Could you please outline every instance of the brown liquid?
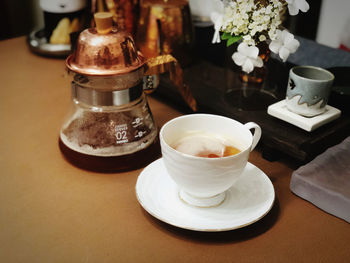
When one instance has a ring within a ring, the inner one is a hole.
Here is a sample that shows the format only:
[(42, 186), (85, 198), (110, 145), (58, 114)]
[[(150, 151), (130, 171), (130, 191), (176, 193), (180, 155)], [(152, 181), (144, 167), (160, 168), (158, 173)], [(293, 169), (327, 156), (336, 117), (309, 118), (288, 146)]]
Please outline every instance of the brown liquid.
[(198, 157), (211, 158), (216, 158), (232, 156), (241, 152), (238, 148), (232, 146), (230, 138), (223, 137), (210, 133), (199, 131), (190, 131), (181, 136), (171, 147), (180, 152), (194, 156)]
[(225, 157), (233, 155), (240, 153), (240, 150), (232, 146), (225, 146), (224, 154), (221, 156), (217, 155), (216, 153), (206, 152), (201, 152), (195, 156), (197, 156), (197, 157), (214, 158)]
[(62, 153), (66, 159), (73, 165), (83, 169), (92, 171), (110, 173), (116, 172), (127, 171), (141, 168), (145, 166), (160, 157), (160, 148), (158, 136), (151, 145), (144, 149), (131, 154), (123, 155), (119, 156), (105, 157), (90, 155), (77, 152), (68, 147), (59, 139), (59, 147)]

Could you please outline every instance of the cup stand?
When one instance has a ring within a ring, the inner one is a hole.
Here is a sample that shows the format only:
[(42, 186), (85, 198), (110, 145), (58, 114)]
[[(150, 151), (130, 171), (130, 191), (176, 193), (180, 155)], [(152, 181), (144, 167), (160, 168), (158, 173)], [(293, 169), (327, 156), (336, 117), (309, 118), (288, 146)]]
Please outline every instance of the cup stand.
[(214, 207), (218, 206), (224, 201), (226, 196), (226, 192), (224, 192), (214, 196), (205, 198), (203, 197), (196, 197), (188, 193), (182, 189), (179, 192), (179, 198), (187, 204), (198, 207), (208, 208), (209, 207)]
[(287, 122), (304, 130), (310, 132), (340, 117), (341, 115), (341, 111), (329, 105), (326, 105), (325, 112), (319, 115), (312, 117), (305, 117), (288, 110), (286, 105), (285, 100), (283, 100), (269, 106), (267, 111), (269, 115), (277, 118)]

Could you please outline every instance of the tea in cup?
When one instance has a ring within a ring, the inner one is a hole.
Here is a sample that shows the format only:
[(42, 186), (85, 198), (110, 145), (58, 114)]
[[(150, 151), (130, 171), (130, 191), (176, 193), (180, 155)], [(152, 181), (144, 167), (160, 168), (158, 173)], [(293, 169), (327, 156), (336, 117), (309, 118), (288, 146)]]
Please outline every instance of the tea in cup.
[[(232, 187), (242, 173), (248, 161), (250, 152), (254, 149), (261, 137), (261, 128), (255, 123), (251, 122), (244, 124), (232, 119), (218, 115), (206, 114), (192, 114), (173, 119), (166, 123), (160, 130), (160, 141), (164, 164), (170, 176), (179, 187), (179, 196), (185, 202), (194, 206), (205, 207), (217, 206), (223, 202), (225, 198), (225, 191)], [(254, 129), (254, 134), (251, 133), (250, 129)]]

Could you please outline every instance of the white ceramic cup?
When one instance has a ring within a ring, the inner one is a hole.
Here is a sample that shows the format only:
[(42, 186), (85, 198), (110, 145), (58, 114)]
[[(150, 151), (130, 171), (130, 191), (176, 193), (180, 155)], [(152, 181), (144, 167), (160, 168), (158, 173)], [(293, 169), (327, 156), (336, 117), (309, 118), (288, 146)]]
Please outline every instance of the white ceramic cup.
[[(171, 177), (179, 187), (179, 195), (182, 200), (189, 204), (201, 207), (209, 207), (221, 204), (225, 198), (225, 191), (232, 186), (242, 173), (248, 161), (250, 152), (254, 149), (261, 137), (261, 128), (255, 123), (251, 122), (244, 124), (229, 118), (217, 115), (207, 114), (192, 114), (173, 119), (166, 123), (160, 130), (160, 140), (163, 159), (166, 169)], [(186, 154), (176, 150), (171, 146), (190, 131), (197, 131), (210, 133), (228, 138), (234, 143), (232, 144), (242, 152), (227, 157), (211, 158), (199, 157)], [(254, 135), (249, 131), (254, 128)]]

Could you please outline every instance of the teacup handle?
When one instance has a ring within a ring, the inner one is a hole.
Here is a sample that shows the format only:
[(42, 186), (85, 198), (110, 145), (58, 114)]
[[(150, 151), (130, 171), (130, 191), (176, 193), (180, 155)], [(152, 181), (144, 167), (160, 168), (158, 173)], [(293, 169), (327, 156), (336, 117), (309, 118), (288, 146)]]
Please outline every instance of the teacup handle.
[(250, 151), (253, 151), (254, 147), (255, 148), (261, 137), (261, 129), (259, 125), (253, 122), (249, 122), (243, 125), (250, 130), (250, 129), (254, 129), (254, 132), (253, 139)]

